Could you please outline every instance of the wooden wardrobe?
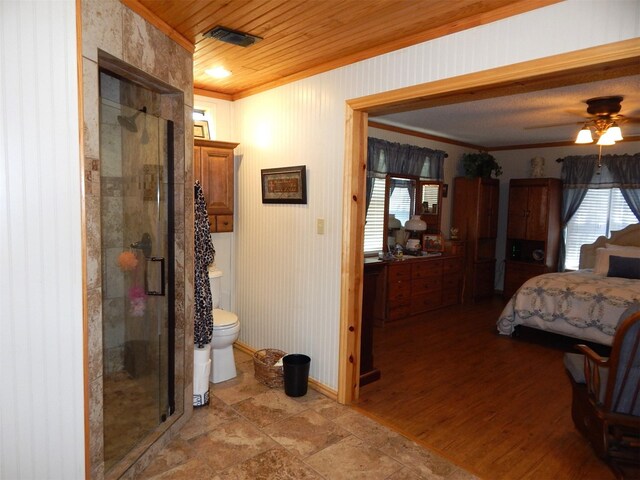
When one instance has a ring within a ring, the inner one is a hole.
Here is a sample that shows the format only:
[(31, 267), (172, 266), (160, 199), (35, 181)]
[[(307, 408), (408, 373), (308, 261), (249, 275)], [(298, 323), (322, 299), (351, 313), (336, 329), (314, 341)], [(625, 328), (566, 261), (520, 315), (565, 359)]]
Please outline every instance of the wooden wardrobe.
[(492, 296), (494, 292), (495, 272), (495, 255), (498, 219), (499, 191), (499, 180), (491, 178), (478, 178), (456, 177), (454, 181), (453, 198), (453, 212), (451, 226), (459, 228), (459, 236), (465, 243), (465, 277), (462, 297), (464, 304)]
[(509, 299), (523, 283), (530, 278), (545, 273), (557, 271), (561, 223), (560, 219), (561, 199), (561, 180), (554, 178), (531, 178), (529, 179), (511, 179), (509, 187), (509, 201), (505, 259), (505, 269), (504, 296)]

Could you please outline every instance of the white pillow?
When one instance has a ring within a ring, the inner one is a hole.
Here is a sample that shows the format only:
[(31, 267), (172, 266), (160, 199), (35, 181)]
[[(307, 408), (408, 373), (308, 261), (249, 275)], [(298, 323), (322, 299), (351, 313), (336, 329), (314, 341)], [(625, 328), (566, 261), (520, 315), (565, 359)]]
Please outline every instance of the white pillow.
[(640, 252), (640, 247), (633, 246), (619, 245), (607, 243), (606, 242), (605, 246), (607, 249), (614, 250), (618, 250), (627, 251), (630, 253), (635, 253)]
[(615, 256), (631, 258), (640, 258), (640, 247), (620, 246), (611, 245), (614, 248), (596, 248), (596, 258), (594, 270), (594, 273), (603, 275), (607, 275), (609, 270), (609, 258), (611, 255)]

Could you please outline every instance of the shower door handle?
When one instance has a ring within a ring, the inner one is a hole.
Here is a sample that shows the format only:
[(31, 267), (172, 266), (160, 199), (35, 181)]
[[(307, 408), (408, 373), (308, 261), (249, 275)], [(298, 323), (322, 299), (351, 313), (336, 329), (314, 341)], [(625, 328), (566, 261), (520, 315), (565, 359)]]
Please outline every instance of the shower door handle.
[(165, 296), (165, 257), (151, 257), (147, 259), (151, 262), (160, 262), (160, 279), (161, 283), (160, 292), (156, 291), (150, 291), (148, 288), (148, 284), (146, 275), (145, 271), (145, 291), (146, 295), (153, 296)]

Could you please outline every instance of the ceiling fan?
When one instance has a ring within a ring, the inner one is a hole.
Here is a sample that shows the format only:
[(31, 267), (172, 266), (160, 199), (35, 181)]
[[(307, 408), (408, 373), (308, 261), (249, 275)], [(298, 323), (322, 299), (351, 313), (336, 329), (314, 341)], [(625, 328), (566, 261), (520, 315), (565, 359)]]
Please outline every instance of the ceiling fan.
[(587, 113), (592, 116), (585, 121), (583, 127), (578, 133), (575, 143), (582, 144), (592, 143), (594, 140), (592, 133), (592, 129), (596, 136), (598, 145), (612, 145), (623, 139), (621, 130), (619, 125), (630, 120), (637, 120), (620, 115), (621, 103), (624, 97), (620, 96), (605, 96), (603, 97), (597, 97), (586, 100), (587, 106)]
[(623, 96), (618, 95), (614, 96), (604, 96), (591, 98), (585, 101), (587, 105), (586, 114), (587, 112), (586, 120), (578, 122), (572, 123), (551, 124), (526, 127), (524, 129), (533, 129), (555, 127), (569, 125), (583, 125), (576, 138), (575, 143), (582, 144), (592, 143), (594, 140), (594, 134), (598, 145), (612, 145), (623, 139), (620, 125), (629, 122), (640, 122), (640, 117), (629, 117), (619, 114), (622, 107)]

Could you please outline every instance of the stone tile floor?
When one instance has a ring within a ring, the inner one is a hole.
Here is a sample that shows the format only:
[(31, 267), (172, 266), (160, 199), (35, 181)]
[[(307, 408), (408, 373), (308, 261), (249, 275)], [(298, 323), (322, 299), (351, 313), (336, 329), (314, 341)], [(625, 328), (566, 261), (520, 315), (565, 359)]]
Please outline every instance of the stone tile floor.
[(350, 408), (338, 404), (312, 389), (303, 397), (292, 398), (285, 395), (283, 389), (271, 389), (254, 380), (252, 356), (235, 350), (238, 377), (210, 387), (211, 400), (208, 406), (195, 409), (193, 416), (180, 433), (152, 462), (138, 478), (151, 479), (228, 479), (237, 480), (252, 479), (295, 480), (320, 479), (415, 480), (419, 479), (468, 480), (476, 477), (408, 439)]

